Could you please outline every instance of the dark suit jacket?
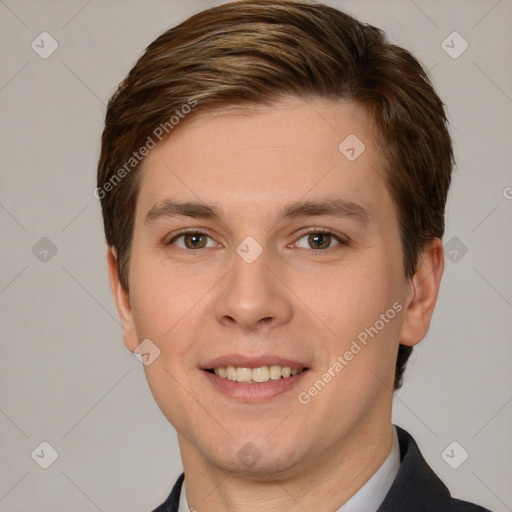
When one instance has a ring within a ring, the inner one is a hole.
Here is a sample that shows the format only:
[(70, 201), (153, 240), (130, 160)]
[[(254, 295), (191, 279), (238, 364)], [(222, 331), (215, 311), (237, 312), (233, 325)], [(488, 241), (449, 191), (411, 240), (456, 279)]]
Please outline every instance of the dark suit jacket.
[[(490, 512), (488, 509), (463, 501), (452, 498), (447, 488), (431, 469), (423, 458), (415, 441), (405, 430), (397, 427), (401, 456), (401, 465), (391, 488), (377, 511), (380, 512)], [(184, 478), (184, 473), (178, 479), (166, 501), (152, 512), (178, 512), (180, 492)]]

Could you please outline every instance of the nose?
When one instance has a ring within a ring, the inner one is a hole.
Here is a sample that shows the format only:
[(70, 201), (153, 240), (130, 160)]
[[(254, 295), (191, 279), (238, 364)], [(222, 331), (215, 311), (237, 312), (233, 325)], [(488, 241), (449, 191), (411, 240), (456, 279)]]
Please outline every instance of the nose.
[(264, 251), (256, 260), (249, 263), (236, 254), (234, 258), (233, 268), (223, 281), (217, 301), (215, 314), (218, 322), (227, 327), (237, 327), (245, 331), (254, 332), (263, 329), (274, 328), (287, 322), (292, 318), (292, 312), (291, 293), (283, 283), (286, 279), (281, 269), (270, 261), (270, 257)]

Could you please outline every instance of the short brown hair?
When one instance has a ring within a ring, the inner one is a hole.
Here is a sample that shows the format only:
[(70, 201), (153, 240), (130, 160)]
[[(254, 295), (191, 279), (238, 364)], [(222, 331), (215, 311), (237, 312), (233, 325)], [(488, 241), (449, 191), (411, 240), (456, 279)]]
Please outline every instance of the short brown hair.
[[(98, 168), (96, 196), (100, 197), (107, 243), (116, 248), (120, 281), (128, 291), (128, 268), (142, 158), (136, 151), (154, 141), (155, 131), (161, 126), (159, 141), (170, 135), (176, 124), (170, 117), (182, 118), (185, 105), (201, 108), (230, 104), (271, 104), (283, 96), (350, 100), (362, 106), (375, 126), (383, 157), (387, 186), (398, 208), (405, 274), (410, 277), (415, 273), (419, 256), (427, 241), (443, 235), (445, 206), (453, 163), (452, 146), (443, 105), (422, 66), (407, 50), (389, 43), (380, 29), (363, 23), (332, 7), (316, 3), (281, 0), (246, 0), (221, 5), (199, 13), (164, 33), (151, 43), (109, 100)], [(412, 348), (400, 344), (395, 375), (395, 389), (400, 387), (405, 366)]]

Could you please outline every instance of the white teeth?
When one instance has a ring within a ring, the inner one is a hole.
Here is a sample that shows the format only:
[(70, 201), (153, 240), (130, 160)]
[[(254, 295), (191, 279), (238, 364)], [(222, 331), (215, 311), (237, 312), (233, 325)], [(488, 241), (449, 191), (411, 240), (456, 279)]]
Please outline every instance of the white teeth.
[(237, 380), (237, 373), (236, 368), (232, 366), (228, 366), (226, 369), (226, 378), (230, 380), (235, 381)]
[(274, 366), (270, 366), (269, 370), (270, 372), (270, 379), (273, 380), (277, 380), (281, 378), (281, 367), (276, 365), (272, 365)]
[(255, 382), (265, 382), (269, 381), (270, 376), (270, 372), (268, 367), (264, 366), (265, 367), (256, 368), (252, 369), (252, 380)]
[(245, 383), (260, 383), (267, 382), (271, 380), (278, 380), (281, 378), (287, 378), (292, 377), (302, 372), (305, 369), (292, 369), (287, 366), (283, 367), (276, 365), (269, 366), (271, 367), (265, 366), (254, 368), (229, 366), (225, 367), (219, 367), (214, 369), (214, 373), (219, 377), (234, 381)]
[(247, 382), (251, 381), (252, 375), (252, 373), (251, 368), (247, 368), (239, 367), (236, 369), (237, 377), (237, 381), (240, 382)]

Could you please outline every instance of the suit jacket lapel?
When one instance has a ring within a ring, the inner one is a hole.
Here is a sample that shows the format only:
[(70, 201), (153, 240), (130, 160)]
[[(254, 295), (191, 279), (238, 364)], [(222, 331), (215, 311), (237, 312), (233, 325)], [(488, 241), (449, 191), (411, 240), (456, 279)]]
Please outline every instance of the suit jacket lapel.
[(184, 473), (182, 473), (176, 482), (169, 496), (165, 502), (154, 510), (153, 512), (178, 512), (179, 506), (179, 502), (181, 491), (182, 486), (184, 479)]
[(400, 510), (413, 510), (417, 512), (447, 512), (453, 510), (451, 497), (447, 488), (428, 465), (421, 454), (417, 445), (412, 437), (403, 429), (396, 427), (399, 440), (401, 456), (401, 465), (393, 484), (377, 512), (388, 512)]

